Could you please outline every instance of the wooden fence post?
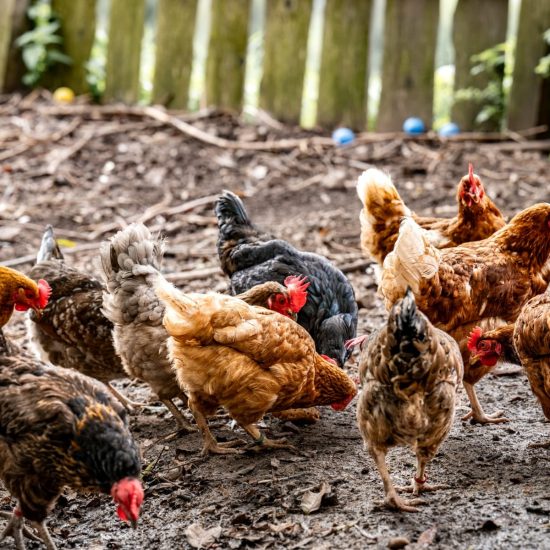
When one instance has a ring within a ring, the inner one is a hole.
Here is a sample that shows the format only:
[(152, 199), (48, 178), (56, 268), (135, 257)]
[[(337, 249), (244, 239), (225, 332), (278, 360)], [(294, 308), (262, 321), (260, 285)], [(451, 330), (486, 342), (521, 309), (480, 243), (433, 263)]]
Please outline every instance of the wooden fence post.
[(141, 44), (144, 28), (144, 0), (133, 0), (129, 2), (125, 0), (111, 0), (111, 9), (109, 19), (109, 30), (106, 75), (106, 88), (104, 96), (105, 101), (121, 101), (125, 103), (135, 103), (139, 97), (139, 81)]
[(260, 107), (272, 113), (277, 119), (291, 123), (299, 122), (300, 117), (304, 77), (307, 53), (307, 42), (312, 4), (312, 0), (268, 0), (265, 27), (263, 74), (260, 89)]
[(507, 123), (508, 128), (512, 130), (526, 129), (543, 123), (550, 124), (550, 82), (534, 72), (540, 58), (547, 53), (549, 49), (542, 36), (544, 31), (550, 28), (550, 2), (545, 0), (522, 0), (519, 24), (516, 42), (515, 59), (513, 74), (513, 80), (509, 99)]
[(369, 33), (371, 6), (371, 0), (326, 0), (322, 55), (320, 73), (320, 83), (317, 116), (317, 123), (325, 127), (346, 126), (359, 130), (365, 129), (367, 121), (367, 64), (369, 44)]
[(89, 59), (95, 35), (96, 7), (96, 0), (52, 0), (52, 9), (59, 17), (61, 21), (60, 33), (63, 39), (62, 51), (72, 58), (72, 65), (57, 64), (45, 77), (44, 84), (53, 89), (62, 86), (68, 86), (77, 94), (87, 93), (88, 89), (86, 78), (86, 64)]
[[(469, 87), (484, 89), (490, 81), (486, 74), (472, 75), (471, 70), (472, 66), (471, 57), (476, 54), (505, 41), (506, 37), (508, 8), (508, 0), (484, 0), (482, 7), (478, 0), (459, 0), (454, 17), (453, 28), (453, 41), (455, 52), (455, 80), (454, 87), (455, 91)], [(462, 100), (455, 103), (452, 108), (452, 120), (457, 123), (462, 131), (471, 131), (475, 129), (483, 131), (496, 131), (500, 129), (498, 121), (490, 121), (480, 124), (475, 122), (476, 116), (483, 107), (482, 103), (471, 100)]]
[(26, 17), (26, 11), (30, 0), (0, 0), (0, 92), (8, 92), (22, 87), (22, 79), (25, 69), (21, 55), (21, 50), (14, 45), (15, 40), (28, 29), (28, 21)]
[(157, 20), (155, 67), (152, 99), (154, 103), (161, 104), (173, 108), (187, 108), (188, 96), (193, 57), (193, 42), (197, 5), (197, 0), (160, 0), (158, 7)]
[(431, 126), (433, 113), (434, 64), (438, 22), (439, 0), (387, 0), (381, 98), (377, 124), (377, 131), (398, 131), (407, 117), (415, 116), (423, 120), (427, 128)]
[(249, 0), (212, 0), (212, 19), (208, 55), (206, 79), (206, 92), (207, 104), (240, 111), (243, 102), (249, 15), (250, 4)]

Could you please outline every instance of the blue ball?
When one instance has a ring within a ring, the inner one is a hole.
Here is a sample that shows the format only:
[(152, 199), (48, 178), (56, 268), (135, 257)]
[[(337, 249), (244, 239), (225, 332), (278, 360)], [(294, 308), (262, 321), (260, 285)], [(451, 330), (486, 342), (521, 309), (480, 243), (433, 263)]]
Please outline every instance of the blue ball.
[(336, 145), (340, 146), (348, 144), (353, 142), (355, 138), (354, 132), (348, 128), (342, 127), (334, 130), (332, 134), (332, 139)]
[(449, 137), (454, 136), (460, 133), (460, 129), (458, 125), (457, 124), (453, 122), (449, 122), (441, 127), (438, 133), (440, 137)]
[(423, 122), (420, 118), (414, 117), (409, 117), (404, 121), (403, 126), (403, 131), (408, 134), (420, 134), (425, 132), (425, 126)]

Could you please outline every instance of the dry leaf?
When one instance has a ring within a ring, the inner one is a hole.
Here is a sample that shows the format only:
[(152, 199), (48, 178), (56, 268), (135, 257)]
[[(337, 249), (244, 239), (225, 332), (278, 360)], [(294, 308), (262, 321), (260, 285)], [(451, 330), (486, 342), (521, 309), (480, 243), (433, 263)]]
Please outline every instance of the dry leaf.
[(322, 501), (323, 497), (331, 492), (331, 486), (327, 482), (323, 481), (319, 490), (319, 492), (308, 491), (303, 495), (301, 503), (301, 508), (305, 514), (309, 514), (318, 510), (321, 506)]
[(204, 529), (199, 523), (195, 523), (186, 528), (185, 533), (189, 544), (195, 548), (207, 548), (212, 544), (220, 537), (222, 530), (221, 525), (210, 529)]

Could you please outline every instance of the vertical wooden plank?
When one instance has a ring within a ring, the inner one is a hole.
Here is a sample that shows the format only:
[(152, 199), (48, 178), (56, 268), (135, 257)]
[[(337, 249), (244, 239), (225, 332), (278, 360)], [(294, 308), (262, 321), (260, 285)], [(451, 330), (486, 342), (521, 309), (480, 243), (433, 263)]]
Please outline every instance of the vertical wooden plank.
[(197, 5), (197, 0), (160, 0), (158, 7), (157, 19), (155, 69), (152, 98), (154, 103), (173, 108), (187, 108), (189, 86), (193, 59), (193, 42)]
[(274, 115), (277, 119), (291, 123), (297, 123), (300, 118), (303, 84), (307, 52), (307, 41), (312, 4), (312, 0), (269, 0), (267, 4), (264, 47), (263, 74), (260, 89), (260, 106)]
[(206, 79), (206, 96), (207, 104), (240, 111), (243, 102), (249, 14), (250, 4), (248, 0), (213, 0), (212, 7), (211, 31), (209, 44)]
[(377, 123), (377, 131), (396, 131), (401, 130), (403, 122), (407, 117), (416, 116), (423, 120), (427, 128), (431, 126), (433, 109), (434, 64), (438, 22), (439, 0), (386, 0), (385, 46), (383, 64), (381, 97)]
[(125, 103), (135, 103), (139, 97), (139, 80), (141, 45), (144, 28), (144, 0), (111, 0), (111, 8), (109, 20), (108, 47), (106, 73), (106, 88), (104, 96), (105, 101), (121, 101)]
[(326, 0), (322, 56), (321, 62), (317, 122), (324, 127), (346, 126), (359, 130), (365, 129), (367, 121), (367, 66), (369, 39), (369, 29), (371, 6), (371, 0)]
[(516, 46), (512, 85), (510, 93), (508, 111), (508, 128), (512, 130), (519, 130), (550, 122), (548, 114), (550, 101), (547, 82), (545, 89), (543, 79), (534, 70), (540, 59), (547, 51), (547, 46), (543, 39), (542, 33), (550, 27), (550, 1), (544, 0), (522, 0)]
[[(453, 30), (453, 41), (455, 52), (455, 80), (454, 91), (470, 87), (484, 89), (490, 81), (486, 74), (472, 75), (471, 70), (472, 65), (471, 57), (476, 54), (505, 41), (506, 37), (508, 9), (508, 0), (484, 0), (482, 10), (478, 0), (459, 0), (454, 17)], [(476, 116), (484, 105), (479, 102), (470, 100), (456, 102), (452, 108), (452, 120), (458, 124), (462, 131), (480, 130), (485, 131), (495, 131), (499, 129), (499, 124), (495, 121), (479, 124), (475, 122)], [(483, 32), (476, 31), (483, 28)]]
[(71, 57), (72, 65), (57, 64), (45, 78), (44, 84), (53, 89), (62, 86), (68, 86), (77, 94), (88, 92), (88, 86), (86, 80), (86, 64), (89, 59), (95, 35), (96, 7), (96, 0), (52, 0), (52, 8), (59, 17), (61, 22), (60, 33), (63, 39), (62, 49), (64, 53)]
[(25, 69), (21, 55), (21, 49), (16, 47), (14, 43), (18, 36), (19, 36), (28, 30), (28, 21), (26, 17), (26, 11), (30, 2), (29, 0), (0, 0), (0, 92), (8, 92), (22, 87), (22, 79)]

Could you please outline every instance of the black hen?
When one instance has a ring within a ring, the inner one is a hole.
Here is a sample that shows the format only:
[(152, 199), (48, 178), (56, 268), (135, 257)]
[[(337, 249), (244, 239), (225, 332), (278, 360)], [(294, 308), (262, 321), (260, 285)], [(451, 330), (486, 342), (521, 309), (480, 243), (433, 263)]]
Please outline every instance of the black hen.
[(218, 222), (219, 234), (217, 246), (222, 268), (231, 280), (231, 293), (236, 294), (241, 293), (258, 284), (268, 281), (276, 281), (282, 284), (288, 275), (305, 275), (310, 283), (307, 302), (298, 315), (298, 323), (306, 329), (313, 338), (318, 352), (334, 359), (342, 368), (350, 353), (344, 346), (345, 341), (355, 337), (358, 311), (352, 286), (343, 273), (335, 267), (325, 258), (316, 254), (300, 251), (287, 242), (260, 231), (252, 224), (241, 200), (233, 193), (227, 191), (217, 200), (215, 210)]

